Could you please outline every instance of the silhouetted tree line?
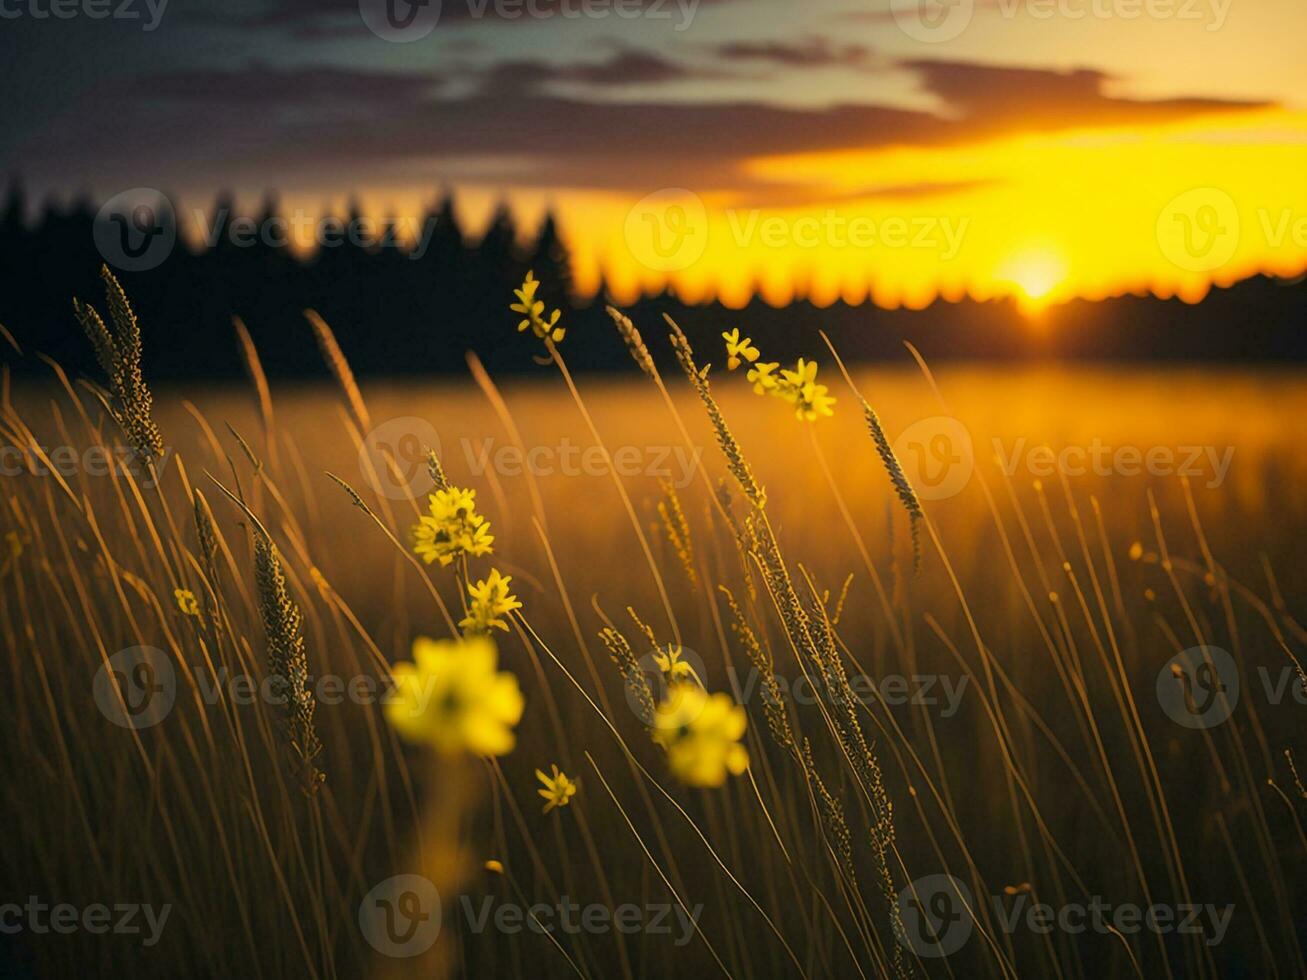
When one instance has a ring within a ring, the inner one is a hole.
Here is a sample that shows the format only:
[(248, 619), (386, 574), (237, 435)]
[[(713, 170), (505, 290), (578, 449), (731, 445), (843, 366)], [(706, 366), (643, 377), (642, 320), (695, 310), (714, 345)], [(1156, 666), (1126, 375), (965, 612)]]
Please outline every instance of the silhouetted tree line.
[[(270, 376), (316, 376), (324, 373), (302, 310), (311, 306), (329, 322), (355, 371), (362, 375), (463, 372), (466, 351), (473, 349), (493, 372), (533, 369), (539, 341), (517, 332), (511, 293), (530, 268), (542, 282), (541, 298), (565, 311), (568, 362), (580, 370), (632, 370), (632, 365), (599, 300), (573, 296), (569, 254), (553, 216), (524, 237), (508, 207), (500, 207), (478, 238), (467, 235), (448, 196), (423, 217), (421, 255), (397, 244), (383, 224), (380, 242), (356, 242), (347, 235), (336, 245), (303, 255), (254, 235), (243, 245), (225, 232), (237, 222), (262, 227), (278, 213), (271, 198), (255, 216), (240, 216), (226, 195), (211, 208), (210, 245), (195, 252), (180, 240), (160, 265), (147, 271), (119, 273), (143, 324), (147, 373), (154, 379), (239, 376), (242, 369), (230, 317), (244, 319)], [(715, 304), (687, 306), (668, 293), (650, 296), (627, 308), (660, 360), (665, 357), (661, 313), (671, 313), (703, 348), (702, 361), (722, 361), (718, 332), (739, 324), (772, 359), (825, 353), (816, 329), (824, 329), (850, 359), (904, 358), (902, 341), (911, 340), (929, 359), (1062, 357), (1073, 358), (1273, 360), (1307, 358), (1307, 284), (1256, 277), (1213, 292), (1199, 305), (1130, 296), (1095, 303), (1076, 301), (1047, 312), (1048, 323), (1036, 330), (1011, 302), (937, 302), (922, 311), (884, 310), (869, 304), (817, 307), (803, 299), (776, 309), (757, 299), (741, 311)], [(47, 202), (32, 221), (20, 185), (10, 185), (0, 218), (0, 320), (30, 355), (17, 359), (4, 344), (6, 362), (17, 372), (45, 370), (31, 352), (41, 351), (75, 372), (97, 375), (91, 353), (71, 314), (72, 297), (96, 298), (102, 256), (92, 235), (97, 208), (85, 198), (63, 207)], [(360, 220), (353, 212), (338, 219), (337, 228)]]

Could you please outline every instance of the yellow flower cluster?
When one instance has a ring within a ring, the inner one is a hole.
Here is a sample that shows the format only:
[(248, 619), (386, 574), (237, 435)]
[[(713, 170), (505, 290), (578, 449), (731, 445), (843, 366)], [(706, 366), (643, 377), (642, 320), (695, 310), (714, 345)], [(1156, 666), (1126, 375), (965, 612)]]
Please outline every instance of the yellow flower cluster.
[(494, 642), (487, 637), (473, 637), (458, 641), (438, 641), (418, 636), (412, 647), (413, 661), (396, 664), (391, 673), (396, 687), (384, 706), (387, 719), (402, 737), (410, 741), (431, 745), (442, 754), (452, 756), (467, 752), (481, 756), (503, 756), (515, 746), (514, 728), (521, 718), (525, 704), (515, 675), (497, 671), (497, 652)]
[(779, 362), (759, 362), (760, 351), (752, 345), (750, 338), (740, 338), (738, 328), (721, 334), (726, 343), (729, 370), (736, 370), (744, 360), (752, 365), (746, 377), (758, 395), (773, 395), (784, 399), (794, 406), (797, 419), (813, 421), (820, 417), (833, 415), (834, 398), (826, 385), (816, 382), (818, 367), (816, 362), (799, 358), (794, 370), (782, 369), (777, 373)]
[(199, 607), (197, 598), (191, 590), (180, 588), (174, 589), (174, 599), (180, 612), (185, 615), (190, 616), (199, 616)]
[(557, 326), (562, 311), (556, 309), (546, 319), (544, 302), (537, 299), (535, 295), (541, 283), (534, 278), (534, 273), (529, 271), (521, 288), (513, 291), (519, 302), (510, 305), (510, 310), (522, 314), (525, 318), (517, 325), (520, 333), (530, 328), (536, 337), (543, 340), (547, 339), (557, 343), (563, 340), (565, 333), (565, 328)]
[(664, 650), (656, 651), (653, 655), (655, 663), (669, 685), (690, 679), (702, 686), (702, 681), (689, 661), (683, 659), (683, 651), (681, 647), (674, 645), (670, 645)]
[(495, 628), (507, 631), (508, 625), (503, 618), (515, 610), (522, 608), (522, 604), (509, 591), (512, 576), (504, 576), (496, 569), (492, 569), (488, 577), (468, 586), (467, 590), (471, 599), (467, 614), (460, 624), (465, 636), (487, 635)]
[(578, 781), (570, 779), (555, 763), (551, 768), (551, 775), (547, 775), (540, 769), (535, 770), (536, 775), (543, 787), (537, 791), (540, 796), (546, 800), (542, 813), (548, 813), (554, 808), (567, 806), (578, 789)]
[(418, 525), (413, 527), (414, 551), (427, 565), (438, 560), (442, 566), (450, 565), (459, 555), (481, 556), (491, 553), (493, 540), (488, 521), (476, 511), (476, 490), (449, 487), (429, 494), (428, 514), (420, 516)]
[(666, 698), (657, 707), (653, 725), (653, 740), (665, 749), (670, 769), (677, 778), (688, 785), (704, 788), (719, 787), (725, 783), (728, 774), (739, 775), (748, 767), (748, 752), (740, 742), (747, 727), (746, 712), (725, 693), (709, 694), (696, 683), (682, 682), (671, 687)]

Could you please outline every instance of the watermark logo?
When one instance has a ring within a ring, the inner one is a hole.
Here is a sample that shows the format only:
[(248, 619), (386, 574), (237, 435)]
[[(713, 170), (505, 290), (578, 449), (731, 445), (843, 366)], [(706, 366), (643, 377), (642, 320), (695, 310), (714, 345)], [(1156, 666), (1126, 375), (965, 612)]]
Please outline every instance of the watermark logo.
[(1196, 646), (1183, 651), (1168, 661), (1158, 673), (1156, 684), (1158, 701), (1167, 715), (1178, 724), (1191, 729), (1209, 729), (1224, 723), (1232, 714), (1240, 696), (1240, 676), (1234, 659), (1227, 651), (1215, 646)]
[(1024, 467), (1029, 474), (1037, 478), (1048, 478), (1058, 474), (1074, 477), (1093, 475), (1101, 477), (1149, 475), (1155, 477), (1183, 476), (1203, 483), (1208, 490), (1220, 487), (1226, 478), (1235, 453), (1235, 446), (1218, 447), (1210, 445), (1148, 446), (1127, 445), (1113, 446), (1095, 436), (1087, 445), (1066, 445), (1057, 450), (1046, 444), (1029, 445), (1026, 438), (1020, 437), (1007, 446), (999, 437), (992, 440), (994, 454), (1000, 468), (1010, 477)]
[(168, 716), (175, 702), (177, 686), (175, 670), (169, 656), (157, 648), (141, 646), (122, 650), (110, 657), (95, 674), (92, 687), (93, 697), (101, 713), (113, 724), (130, 729), (142, 729), (152, 727)]
[(359, 0), (359, 11), (364, 23), (372, 33), (383, 40), (398, 43), (408, 43), (424, 39), (433, 32), (440, 20), (442, 9), (442, 0)]
[(408, 958), (420, 955), (430, 949), (439, 935), (442, 921), (442, 907), (438, 889), (428, 878), (415, 874), (400, 874), (384, 880), (367, 893), (360, 904), (358, 918), (360, 928), (367, 942), (380, 954), (397, 958)]
[(35, 20), (69, 20), (82, 17), (92, 20), (115, 20), (142, 21), (143, 32), (153, 32), (159, 25), (169, 0), (61, 0), (0, 0), (0, 20), (13, 20), (21, 18), (29, 18)]
[(1229, 194), (1216, 188), (1204, 187), (1189, 190), (1172, 199), (1161, 211), (1156, 222), (1156, 237), (1163, 255), (1176, 266), (1189, 272), (1207, 272), (1220, 267), (1232, 258), (1240, 240), (1240, 216), (1235, 202)]
[(142, 936), (141, 945), (147, 948), (157, 946), (172, 909), (171, 903), (157, 907), (144, 903), (94, 903), (81, 907), (66, 903), (48, 904), (35, 895), (29, 895), (24, 904), (9, 902), (0, 905), (0, 935), (12, 935), (20, 933), (68, 935), (80, 932), (96, 935), (104, 934)]
[(660, 272), (681, 271), (693, 265), (703, 256), (709, 242), (709, 226), (707, 210), (701, 198), (692, 191), (682, 188), (666, 188), (648, 195), (635, 204), (628, 213), (624, 225), (624, 236), (628, 248), (635, 259), (650, 269)]
[(171, 255), (177, 240), (176, 216), (170, 200), (161, 192), (153, 188), (139, 187), (120, 192), (106, 201), (97, 214), (92, 231), (94, 242), (100, 254), (107, 263), (122, 271), (133, 272), (146, 271), (157, 267)]
[(919, 956), (930, 958), (945, 957), (959, 950), (970, 936), (973, 926), (971, 892), (965, 883), (948, 874), (932, 874), (916, 879), (899, 893), (897, 903), (903, 927), (899, 940)]
[(370, 431), (359, 448), (359, 465), (365, 480), (374, 486), (376, 490), (389, 499), (411, 499), (429, 491), (436, 485), (427, 463), (428, 452), (435, 452), (438, 458), (442, 447), (435, 427), (422, 418), (409, 416), (391, 419)]
[(939, 500), (954, 496), (965, 488), (975, 470), (974, 449), (969, 430), (958, 420), (949, 416), (934, 416), (917, 421), (905, 429), (894, 442), (893, 449), (920, 499)]
[[(1035, 935), (1094, 933), (1103, 936), (1130, 936), (1145, 932), (1161, 935), (1176, 934), (1198, 936), (1208, 947), (1220, 944), (1229, 929), (1235, 908), (1233, 904), (1155, 903), (1145, 906), (1132, 903), (1111, 904), (1100, 895), (1090, 895), (1087, 901), (1071, 901), (1056, 906), (1034, 900), (1034, 890), (1029, 883), (1004, 888), (1003, 893), (982, 896), (995, 928), (1008, 936), (1024, 933)], [(940, 958), (959, 951), (972, 935), (976, 906), (966, 885), (948, 874), (933, 874), (916, 879), (899, 893), (898, 905), (904, 928), (899, 940), (921, 957)]]
[(891, 12), (898, 27), (910, 38), (925, 43), (942, 43), (957, 38), (969, 25), (974, 14), (975, 0), (891, 0)]
[[(637, 671), (627, 676), (623, 686), (624, 695), (629, 707), (645, 726), (653, 728), (657, 722), (656, 707), (666, 700), (673, 684), (690, 683), (705, 687), (706, 667), (701, 656), (694, 650), (675, 644), (649, 651), (637, 661)], [(682, 713), (677, 715), (678, 720), (688, 724), (697, 718), (703, 706), (696, 701), (681, 705)], [(645, 690), (652, 696), (652, 707), (643, 696)], [(690, 709), (696, 706), (698, 710), (690, 715)]]

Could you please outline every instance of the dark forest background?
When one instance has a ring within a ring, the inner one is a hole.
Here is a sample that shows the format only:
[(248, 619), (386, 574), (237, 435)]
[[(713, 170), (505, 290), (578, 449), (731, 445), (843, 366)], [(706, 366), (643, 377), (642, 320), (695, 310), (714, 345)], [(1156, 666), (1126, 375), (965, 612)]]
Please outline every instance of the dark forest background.
[[(569, 364), (581, 370), (632, 370), (631, 362), (597, 298), (573, 296), (565, 232), (551, 216), (535, 229), (520, 229), (510, 209), (500, 207), (485, 230), (474, 238), (459, 223), (454, 200), (447, 196), (423, 217), (430, 247), (417, 259), (397, 244), (367, 248), (346, 242), (305, 255), (263, 243), (239, 246), (220, 233), (213, 246), (194, 252), (179, 241), (165, 262), (149, 271), (118, 273), (143, 323), (147, 374), (154, 379), (237, 377), (243, 371), (230, 318), (238, 314), (247, 325), (270, 376), (318, 376), (324, 371), (302, 310), (313, 307), (329, 322), (355, 371), (366, 376), (465, 372), (464, 352), (473, 349), (493, 372), (529, 370), (540, 347), (534, 338), (516, 333), (511, 291), (531, 268), (542, 281), (541, 297), (564, 310)], [(650, 341), (660, 336), (661, 313), (668, 312), (715, 353), (717, 332), (738, 325), (774, 360), (821, 352), (817, 329), (825, 329), (849, 360), (903, 359), (902, 340), (912, 341), (928, 359), (1097, 359), (1270, 361), (1307, 359), (1307, 283), (1258, 276), (1210, 293), (1200, 304), (1135, 296), (1052, 307), (1036, 330), (1012, 301), (949, 303), (941, 300), (920, 311), (880, 309), (869, 303), (818, 308), (803, 299), (776, 309), (757, 299), (742, 311), (711, 304), (687, 306), (670, 293), (649, 296), (626, 308)], [(97, 374), (89, 348), (71, 315), (72, 297), (100, 302), (100, 256), (92, 235), (97, 207), (85, 197), (64, 206), (48, 201), (34, 214), (19, 184), (8, 188), (0, 218), (0, 319), (28, 354), (39, 350), (76, 372)], [(210, 211), (214, 231), (240, 217), (229, 197), (221, 197)], [(30, 355), (10, 364), (18, 372), (47, 370)], [(274, 198), (249, 218), (261, 223), (278, 213)]]

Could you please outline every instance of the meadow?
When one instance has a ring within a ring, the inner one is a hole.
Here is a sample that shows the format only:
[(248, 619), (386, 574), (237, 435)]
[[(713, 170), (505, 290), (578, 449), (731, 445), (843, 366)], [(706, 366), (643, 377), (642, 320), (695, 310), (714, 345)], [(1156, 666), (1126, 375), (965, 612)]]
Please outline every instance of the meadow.
[[(268, 383), (248, 346), (249, 386), (158, 388), (146, 413), (159, 433), (151, 464), (133, 450), (150, 441), (129, 346), (110, 347), (112, 378), (70, 379), (50, 363), (48, 383), (4, 384), (3, 600), (4, 900), (169, 907), (158, 935), (32, 928), (11, 935), (11, 964), (47, 975), (442, 976), (1305, 977), (1303, 676), (1307, 457), (1299, 446), (1307, 389), (1300, 371), (940, 364), (905, 347), (900, 363), (841, 370), (814, 328), (810, 351), (836, 403), (809, 421), (729, 368), (721, 333), (740, 324), (620, 324), (604, 335), (545, 335), (531, 376), (493, 379), (470, 357), (467, 379), (417, 383), (353, 378), (325, 323), (303, 326), (306, 358), (317, 344), (334, 379), (317, 385)], [(468, 586), (499, 570), (521, 605), (488, 630), (525, 703), (508, 747), (466, 752), (393, 720), (386, 692), (420, 636), (467, 645)], [(441, 488), (471, 489), (494, 544), (427, 564), (411, 534)], [(629, 376), (572, 376), (565, 367), (570, 346), (626, 344), (634, 351)], [(146, 688), (167, 694), (167, 707), (140, 725), (134, 701)], [(577, 788), (542, 813), (555, 765)], [(5, 357), (37, 357), (14, 337)]]

